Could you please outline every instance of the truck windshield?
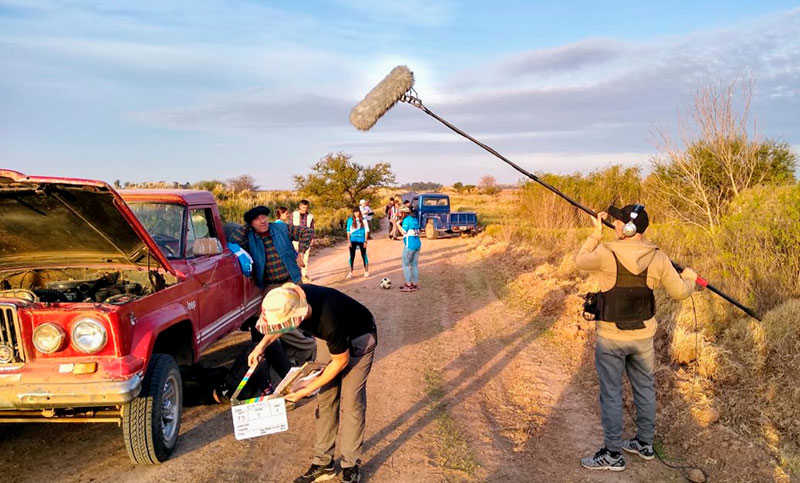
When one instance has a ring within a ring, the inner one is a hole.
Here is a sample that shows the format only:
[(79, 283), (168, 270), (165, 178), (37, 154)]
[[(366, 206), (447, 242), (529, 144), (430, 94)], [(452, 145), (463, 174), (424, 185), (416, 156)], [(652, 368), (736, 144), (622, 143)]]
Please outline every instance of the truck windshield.
[(183, 224), (185, 217), (185, 207), (179, 204), (161, 203), (129, 203), (130, 208), (167, 258), (180, 258), (183, 252), (181, 247)]
[(448, 206), (449, 202), (448, 198), (424, 198), (423, 201), (423, 206)]

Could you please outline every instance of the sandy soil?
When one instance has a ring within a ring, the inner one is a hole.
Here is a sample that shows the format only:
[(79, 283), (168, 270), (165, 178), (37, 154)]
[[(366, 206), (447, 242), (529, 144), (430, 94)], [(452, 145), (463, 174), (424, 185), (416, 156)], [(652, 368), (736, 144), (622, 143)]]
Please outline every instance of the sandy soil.
[[(557, 284), (546, 288), (535, 312), (505, 301), (509, 297), (498, 297), (492, 278), (498, 260), (481, 248), (482, 238), (423, 240), (420, 292), (401, 294), (400, 242), (387, 240), (385, 230), (369, 243), (370, 278), (362, 278), (358, 267), (354, 279), (345, 281), (347, 254), (346, 245), (323, 249), (311, 258), (311, 274), (316, 283), (337, 287), (370, 307), (379, 323), (379, 341), (376, 360), (368, 385), (369, 400), (363, 481), (388, 482), (489, 481), (493, 482), (682, 481), (680, 474), (657, 463), (630, 457), (625, 473), (590, 472), (579, 467), (578, 458), (594, 452), (602, 443), (596, 388), (586, 370), (587, 344), (563, 343), (553, 325), (557, 320), (571, 317), (567, 292)], [(154, 481), (290, 481), (307, 467), (312, 456), (314, 402), (289, 413), (290, 431), (240, 442), (234, 439), (229, 408), (217, 405), (202, 405), (185, 408), (179, 444), (171, 460), (157, 467), (132, 466), (124, 449), (120, 429), (110, 425), (5, 425), (0, 431), (0, 465), (3, 481), (149, 482)], [(205, 365), (228, 363), (248, 336), (238, 332), (221, 341), (206, 354)], [(388, 276), (396, 287), (383, 291), (377, 282)]]

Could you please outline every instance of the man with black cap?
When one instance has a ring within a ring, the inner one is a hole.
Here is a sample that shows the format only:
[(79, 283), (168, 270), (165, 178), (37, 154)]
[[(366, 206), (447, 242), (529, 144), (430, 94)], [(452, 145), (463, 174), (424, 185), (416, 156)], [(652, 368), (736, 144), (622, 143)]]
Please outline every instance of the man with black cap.
[[(622, 471), (626, 466), (620, 450), (635, 454), (646, 460), (654, 459), (653, 441), (656, 417), (656, 394), (654, 386), (654, 356), (653, 337), (657, 328), (653, 290), (660, 286), (672, 297), (679, 300), (689, 297), (696, 288), (697, 273), (688, 268), (679, 275), (667, 256), (654, 245), (642, 237), (649, 224), (649, 217), (643, 205), (626, 205), (621, 209), (611, 206), (607, 212), (600, 212), (593, 220), (595, 229), (576, 256), (576, 268), (597, 273), (600, 291), (596, 319), (597, 333), (595, 363), (600, 386), (600, 398), (605, 446), (592, 456), (581, 459), (581, 466), (590, 469)], [(637, 410), (637, 435), (632, 439), (622, 441), (623, 415), (622, 382), (623, 372), (627, 372)], [(613, 218), (617, 241), (601, 243), (603, 222), (610, 214)]]
[[(244, 215), (245, 226), (240, 227), (232, 232), (229, 241), (237, 244), (246, 250), (253, 258), (253, 276), (258, 286), (262, 288), (290, 281), (297, 283), (302, 282), (302, 276), (300, 268), (304, 266), (303, 254), (310, 246), (313, 232), (309, 227), (280, 223), (270, 223), (269, 217), (270, 209), (264, 206), (257, 206), (248, 211)], [(292, 241), (298, 242), (298, 251), (293, 248)]]
[[(247, 251), (253, 259), (252, 275), (257, 285), (266, 291), (286, 282), (302, 283), (301, 269), (304, 265), (303, 254), (309, 249), (313, 234), (313, 228), (282, 223), (269, 223), (270, 208), (263, 206), (257, 206), (244, 213), (245, 225), (233, 230), (228, 241), (237, 244)], [(307, 337), (298, 330), (294, 330), (283, 338), (284, 346), (288, 357), (298, 363), (313, 357), (316, 351), (316, 345), (313, 338)], [(243, 331), (250, 328), (253, 342), (260, 340), (263, 336), (257, 332), (254, 324), (247, 326), (242, 326)], [(298, 242), (298, 252), (294, 248), (292, 241)]]

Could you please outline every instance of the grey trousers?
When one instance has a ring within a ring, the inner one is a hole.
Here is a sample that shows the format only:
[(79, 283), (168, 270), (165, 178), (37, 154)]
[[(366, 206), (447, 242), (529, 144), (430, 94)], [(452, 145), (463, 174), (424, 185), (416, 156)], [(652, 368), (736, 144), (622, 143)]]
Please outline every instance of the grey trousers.
[(623, 371), (626, 371), (632, 388), (637, 414), (636, 422), (637, 428), (637, 438), (644, 443), (652, 444), (654, 436), (656, 417), (656, 394), (654, 386), (654, 358), (653, 337), (629, 341), (613, 340), (598, 335), (596, 343), (595, 362), (600, 385), (600, 399), (605, 448), (613, 452), (620, 451), (622, 441), (623, 423), (623, 400), (622, 381)]
[[(375, 346), (377, 342), (372, 333), (355, 339), (352, 343), (358, 354), (365, 354), (355, 358), (352, 350), (348, 365), (335, 379), (321, 388), (317, 398), (318, 406), (316, 412), (316, 434), (313, 464), (328, 465), (333, 459), (337, 435), (341, 429), (339, 449), (342, 455), (341, 468), (347, 468), (361, 464), (362, 449), (365, 431), (365, 419), (367, 402), (366, 387), (367, 379), (372, 366)], [(329, 362), (331, 358), (326, 343), (318, 339), (317, 360), (321, 362)]]

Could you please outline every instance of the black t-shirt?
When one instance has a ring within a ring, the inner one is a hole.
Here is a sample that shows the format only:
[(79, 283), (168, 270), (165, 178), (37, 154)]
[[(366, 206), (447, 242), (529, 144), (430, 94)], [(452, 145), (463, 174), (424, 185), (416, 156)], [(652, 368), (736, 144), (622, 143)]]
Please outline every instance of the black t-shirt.
[(356, 300), (337, 290), (331, 288), (309, 284), (303, 284), (299, 286), (304, 290), (308, 302), (311, 307), (311, 316), (300, 324), (300, 329), (307, 331), (316, 337), (326, 341), (331, 354), (340, 354), (346, 352), (350, 349), (350, 341), (365, 334), (375, 331), (374, 317), (368, 309)]

